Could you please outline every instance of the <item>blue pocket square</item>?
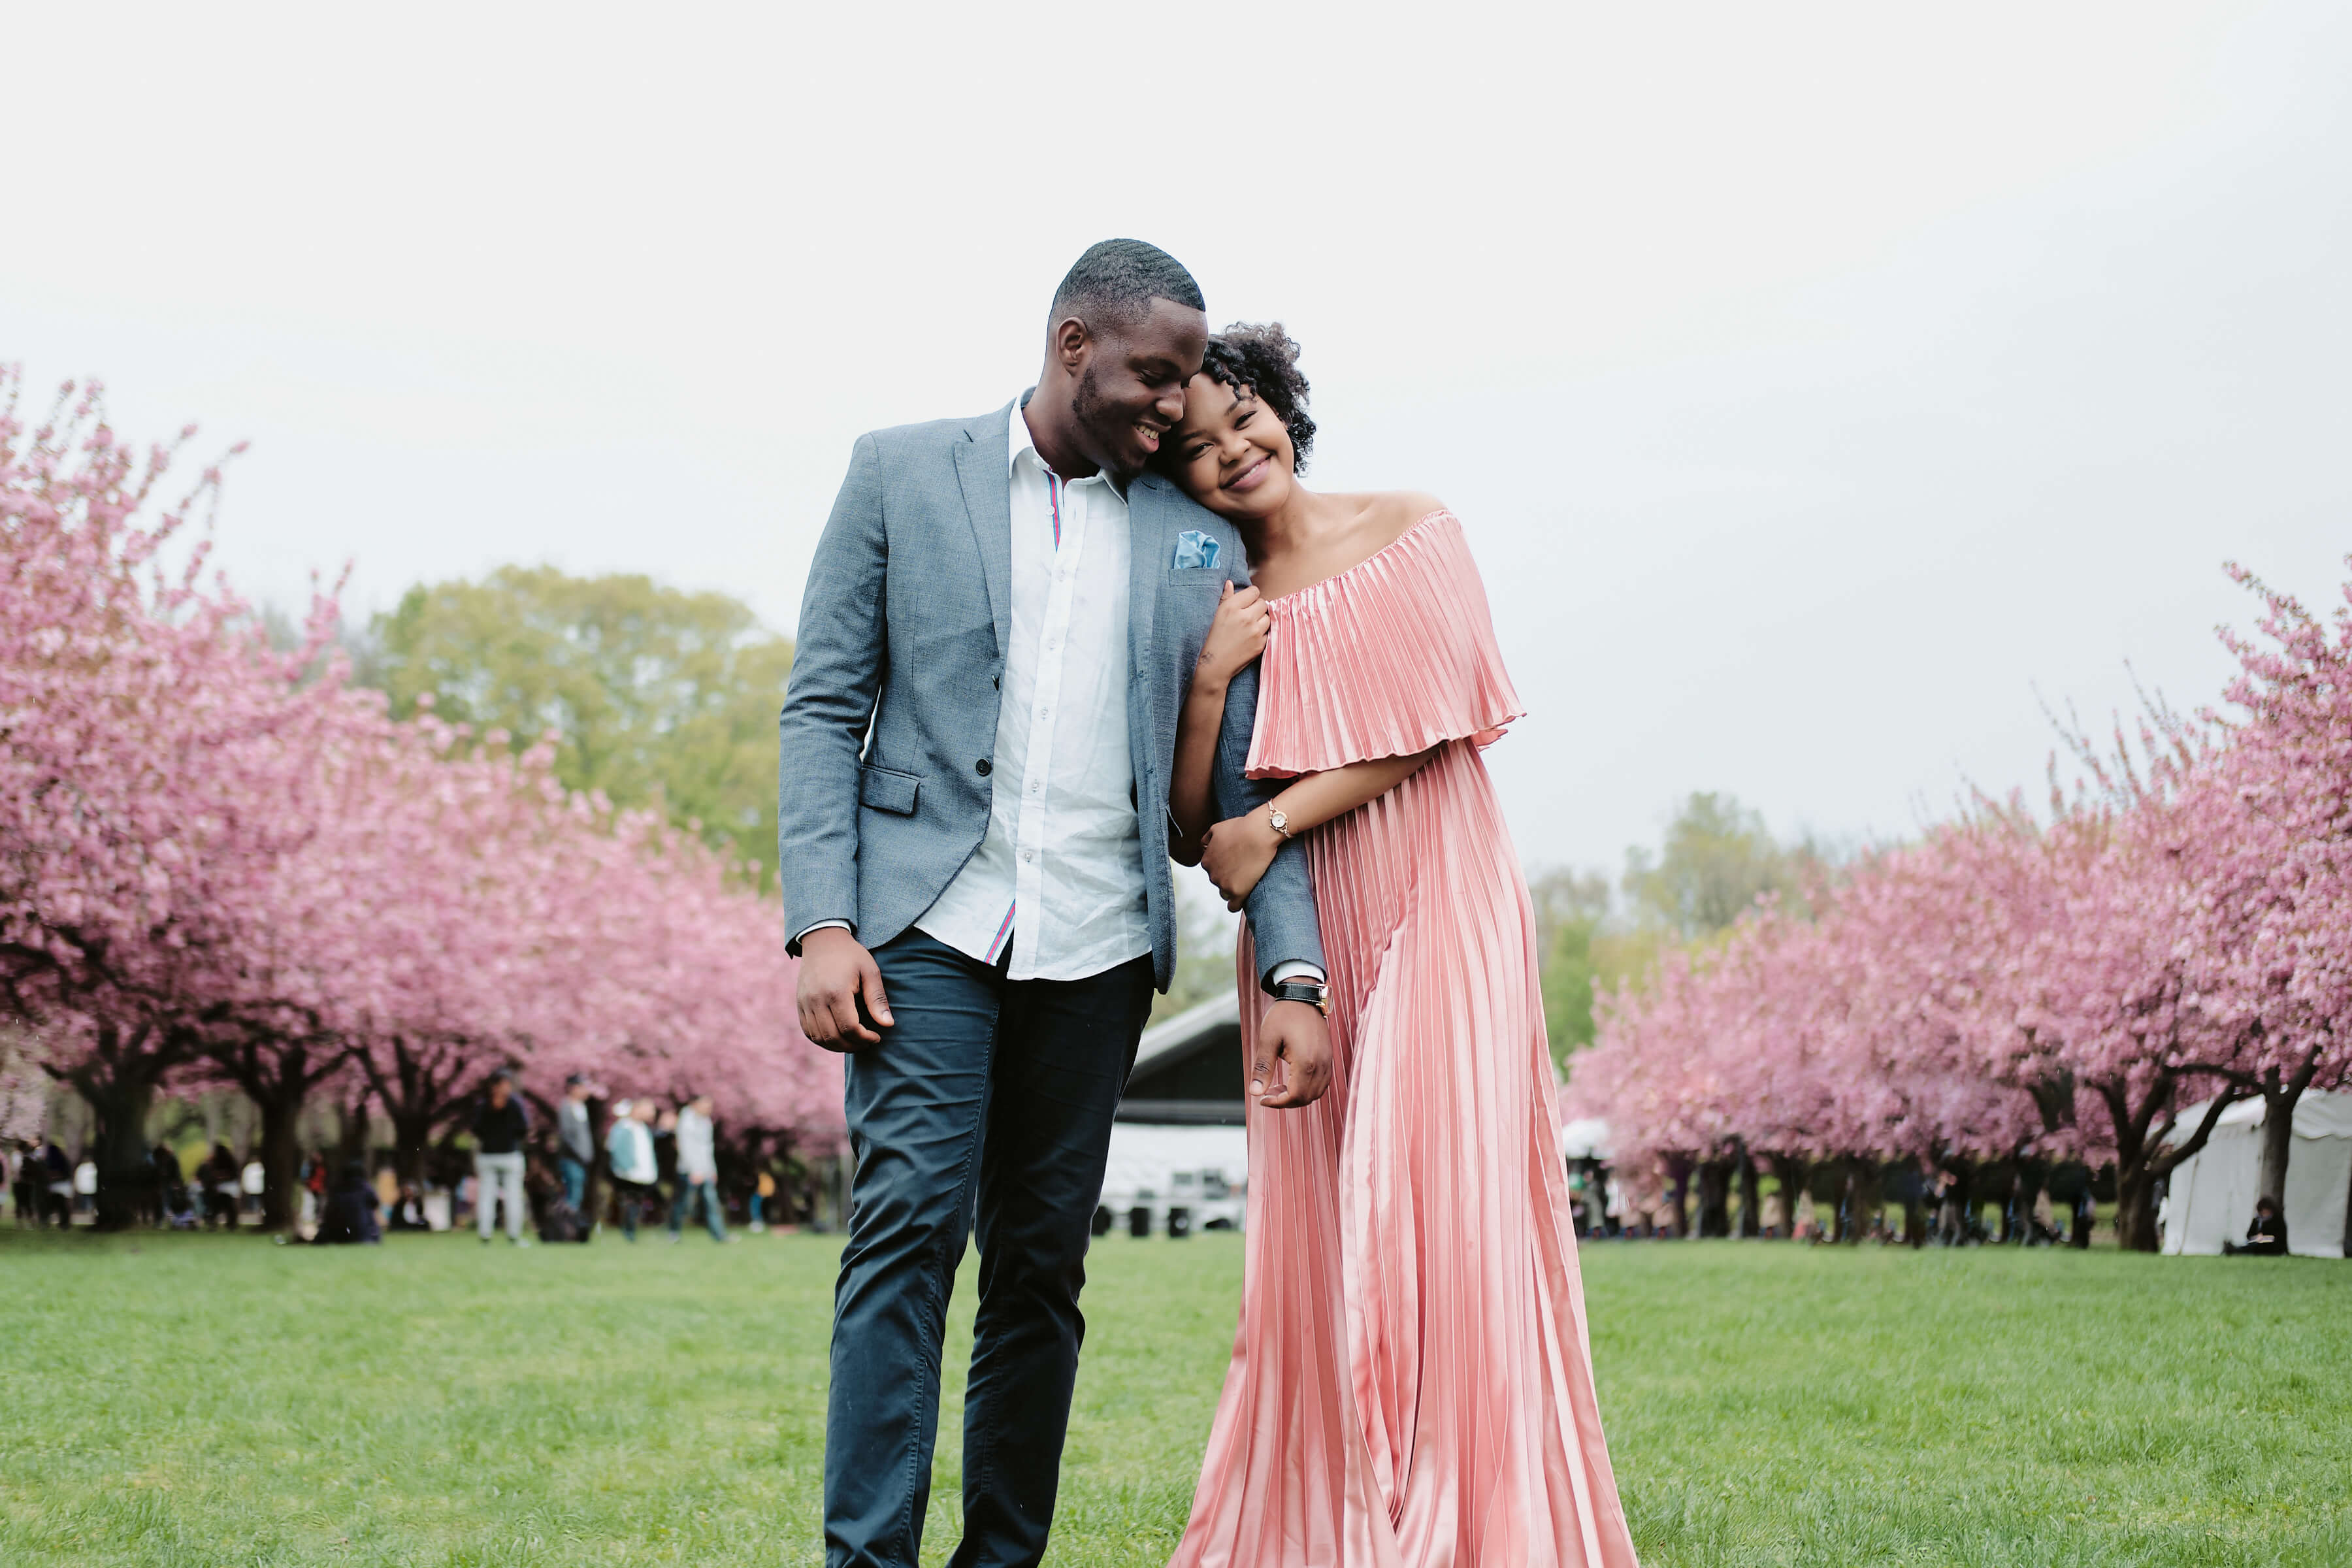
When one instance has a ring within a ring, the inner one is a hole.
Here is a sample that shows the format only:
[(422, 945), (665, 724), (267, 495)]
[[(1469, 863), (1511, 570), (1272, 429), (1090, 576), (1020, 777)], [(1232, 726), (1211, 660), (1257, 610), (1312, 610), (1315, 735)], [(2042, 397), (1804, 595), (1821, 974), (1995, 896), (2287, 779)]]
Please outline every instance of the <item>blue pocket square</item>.
[(1177, 542), (1171, 564), (1173, 570), (1213, 569), (1217, 565), (1220, 551), (1220, 542), (1198, 530), (1189, 530), (1181, 533)]

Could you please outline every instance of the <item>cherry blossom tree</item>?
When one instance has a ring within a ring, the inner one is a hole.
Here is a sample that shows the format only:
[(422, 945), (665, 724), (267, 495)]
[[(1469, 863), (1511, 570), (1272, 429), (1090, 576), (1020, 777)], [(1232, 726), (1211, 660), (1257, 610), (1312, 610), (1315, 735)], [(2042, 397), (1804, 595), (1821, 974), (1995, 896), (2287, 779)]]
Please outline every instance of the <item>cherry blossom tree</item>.
[(173, 452), (131, 453), (113, 438), (94, 390), (69, 392), (38, 426), (19, 419), (16, 374), (0, 374), (0, 988), (47, 1073), (79, 1091), (99, 1115), (102, 1218), (127, 1216), (152, 1100), (169, 1088), (232, 1083), (259, 1105), (270, 1223), (290, 1219), (300, 1110), (325, 1088), (383, 1103), (408, 1163), (490, 1066), (514, 1059), (542, 1092), (567, 1069), (725, 1093), (743, 1121), (821, 1143), (838, 1129), (838, 1064), (798, 1036), (780, 921), (757, 891), (757, 868), (721, 859), (685, 829), (562, 788), (545, 740), (521, 749), (421, 713), (394, 722), (381, 694), (352, 688), (334, 650), (335, 605), (321, 596), (297, 648), (274, 651), (255, 616), (225, 585), (204, 583), (200, 545), (176, 574), (161, 569), (163, 548), (217, 492), (218, 471), (207, 469), (181, 505), (142, 521)]

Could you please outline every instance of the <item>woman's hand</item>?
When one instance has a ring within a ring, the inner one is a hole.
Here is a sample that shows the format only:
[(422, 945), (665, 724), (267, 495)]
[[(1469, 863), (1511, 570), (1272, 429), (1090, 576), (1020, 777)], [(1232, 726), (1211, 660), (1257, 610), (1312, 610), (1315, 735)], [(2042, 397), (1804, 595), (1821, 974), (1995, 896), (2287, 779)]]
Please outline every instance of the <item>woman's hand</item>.
[(1272, 862), (1285, 840), (1271, 826), (1266, 810), (1262, 807), (1245, 816), (1218, 823), (1209, 831), (1202, 847), (1202, 864), (1231, 910), (1238, 912)]
[(1259, 590), (1255, 585), (1236, 589), (1229, 579), (1222, 586), (1220, 601), (1193, 673), (1194, 688), (1222, 691), (1235, 674), (1263, 654), (1270, 628), (1271, 612)]

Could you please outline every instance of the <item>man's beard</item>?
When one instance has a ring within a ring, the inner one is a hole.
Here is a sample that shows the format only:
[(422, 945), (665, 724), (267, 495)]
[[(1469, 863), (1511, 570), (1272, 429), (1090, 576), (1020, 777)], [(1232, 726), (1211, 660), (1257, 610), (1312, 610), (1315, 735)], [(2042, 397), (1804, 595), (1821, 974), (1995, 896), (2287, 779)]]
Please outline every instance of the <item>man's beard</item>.
[(1075, 421), (1089, 440), (1106, 450), (1117, 450), (1118, 443), (1110, 438), (1120, 421), (1099, 391), (1096, 365), (1089, 362), (1074, 391), (1072, 405)]

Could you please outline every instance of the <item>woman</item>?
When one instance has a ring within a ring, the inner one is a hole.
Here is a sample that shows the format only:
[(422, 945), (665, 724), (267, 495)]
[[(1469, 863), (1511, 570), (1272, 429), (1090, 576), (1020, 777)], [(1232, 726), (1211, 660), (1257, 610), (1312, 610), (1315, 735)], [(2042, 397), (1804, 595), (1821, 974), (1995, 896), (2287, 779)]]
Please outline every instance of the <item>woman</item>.
[[(1635, 1563), (1599, 1422), (1536, 969), (1532, 906), (1478, 750), (1522, 711), (1499, 658), (1478, 576), (1454, 514), (1423, 494), (1315, 495), (1297, 482), (1314, 432), (1294, 345), (1278, 327), (1235, 326), (1213, 342), (1160, 461), (1197, 501), (1236, 523), (1250, 549), (1255, 586), (1224, 595), (1181, 712), (1171, 814), (1228, 901), (1236, 908), (1287, 837), (1305, 838), (1330, 973), (1333, 1070), (1329, 1089), (1301, 1110), (1251, 1104), (1246, 1283), (1234, 1350), (1177, 1565), (1264, 1568), (1311, 1563), (1358, 1568)], [(1263, 653), (1251, 773), (1296, 780), (1266, 808), (1213, 825), (1211, 768), (1227, 681)], [(1245, 939), (1239, 964), (1246, 996), (1255, 968)], [(1253, 1087), (1253, 1097), (1284, 1104), (1280, 1082)], [(1256, 1019), (1244, 1008), (1245, 1060)]]

